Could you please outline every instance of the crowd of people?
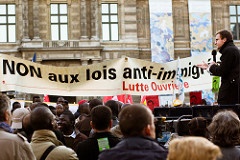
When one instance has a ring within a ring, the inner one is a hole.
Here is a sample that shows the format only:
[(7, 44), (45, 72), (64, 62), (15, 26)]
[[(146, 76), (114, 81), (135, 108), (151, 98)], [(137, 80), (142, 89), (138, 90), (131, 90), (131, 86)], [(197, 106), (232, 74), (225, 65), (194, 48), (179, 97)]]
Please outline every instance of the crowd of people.
[(112, 159), (121, 160), (132, 160), (136, 159), (141, 160), (214, 160), (240, 160), (240, 148), (237, 147), (240, 143), (240, 121), (238, 116), (235, 112), (227, 110), (220, 111), (209, 121), (202, 117), (195, 117), (188, 123), (189, 131), (189, 135), (183, 136), (176, 136), (168, 141), (168, 145), (164, 145), (157, 140), (156, 131), (155, 119), (151, 110), (146, 106), (142, 104), (124, 104), (118, 101), (110, 100), (105, 103), (100, 99), (80, 100), (78, 109), (75, 114), (69, 110), (68, 103), (63, 97), (59, 97), (55, 106), (49, 106), (38, 99), (24, 109), (17, 103), (10, 104), (10, 100), (7, 95), (2, 94), (0, 97), (0, 138), (1, 154), (0, 159), (17, 160), (61, 160), (72, 160), (76, 159), (83, 160), (108, 160)]

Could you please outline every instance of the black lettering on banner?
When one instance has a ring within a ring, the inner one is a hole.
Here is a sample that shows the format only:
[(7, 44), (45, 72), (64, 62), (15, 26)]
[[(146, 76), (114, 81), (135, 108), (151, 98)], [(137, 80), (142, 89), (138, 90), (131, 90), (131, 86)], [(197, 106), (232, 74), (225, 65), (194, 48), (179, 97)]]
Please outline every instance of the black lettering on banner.
[(70, 83), (79, 82), (78, 77), (79, 74), (73, 75), (74, 74), (69, 75), (65, 74), (66, 75), (59, 74), (57, 75), (53, 73), (49, 73), (49, 78), (48, 76), (49, 80), (53, 81), (58, 82), (58, 81), (62, 83), (67, 83), (69, 82), (69, 78), (71, 78), (71, 79)]
[(11, 74), (15, 74), (14, 65), (15, 67), (15, 63), (13, 60), (11, 63), (11, 67), (10, 64), (9, 65), (8, 60), (3, 60), (3, 74), (7, 74), (7, 66), (10, 73)]
[(78, 77), (79, 74), (75, 74), (77, 75), (71, 75), (69, 76), (73, 79), (69, 82), (72, 83), (75, 81), (75, 82), (79, 82)]
[[(143, 68), (133, 68), (125, 67), (123, 70), (123, 78), (128, 79), (150, 79), (155, 78), (159, 80), (164, 80), (175, 79), (177, 75), (177, 70), (165, 70), (165, 68), (164, 67), (160, 67), (158, 71), (153, 71), (154, 67), (153, 66), (149, 66), (149, 68), (145, 66), (141, 67)], [(198, 79), (203, 73), (204, 75), (204, 70), (194, 65), (193, 66), (191, 62), (189, 62), (189, 66), (188, 67), (180, 68), (181, 76), (184, 77), (191, 77), (194, 79)]]
[(11, 74), (15, 74), (15, 70), (19, 75), (24, 76), (28, 75), (30, 71), (30, 76), (33, 77), (36, 75), (36, 77), (41, 78), (42, 78), (41, 71), (41, 70), (38, 66), (37, 69), (33, 66), (30, 65), (28, 66), (23, 63), (16, 63), (16, 69), (15, 66), (15, 62), (13, 61), (11, 61), (11, 65), (8, 60), (3, 60), (3, 74), (7, 74), (7, 68), (10, 73)]
[(92, 80), (90, 79), (95, 80), (103, 79), (106, 80), (108, 79), (112, 80), (116, 79), (116, 70), (115, 68), (111, 68), (107, 69), (106, 67), (108, 66), (103, 66), (103, 70), (101, 71), (102, 70), (97, 70), (91, 71), (90, 69), (86, 69), (86, 80)]
[(68, 83), (68, 75), (63, 75), (59, 74), (58, 77), (59, 77), (59, 81), (62, 83)]
[(57, 76), (53, 73), (49, 73), (49, 80), (57, 82)]
[(109, 71), (109, 79), (113, 80), (116, 79), (116, 69), (114, 68), (110, 68)]
[(126, 67), (127, 68), (124, 68), (123, 78), (128, 79), (132, 79), (132, 70), (131, 69)]
[[(19, 75), (24, 76), (26, 76), (27, 75), (29, 71), (26, 65), (22, 63), (17, 63), (16, 69)], [(22, 66), (22, 67), (21, 68), (21, 66)]]

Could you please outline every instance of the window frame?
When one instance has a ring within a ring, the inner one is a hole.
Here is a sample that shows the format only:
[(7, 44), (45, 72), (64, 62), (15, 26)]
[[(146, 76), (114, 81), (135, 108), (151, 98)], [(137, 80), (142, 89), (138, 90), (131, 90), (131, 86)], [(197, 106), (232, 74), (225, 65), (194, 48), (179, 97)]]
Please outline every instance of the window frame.
[[(101, 22), (102, 26), (102, 40), (105, 41), (119, 41), (119, 17), (118, 12), (119, 14), (118, 7), (118, 3), (101, 3), (101, 16), (102, 24)], [(117, 25), (117, 29), (116, 27), (117, 33), (117, 38), (115, 39), (113, 39), (112, 34), (113, 26), (111, 25)], [(108, 39), (104, 39), (104, 35), (103, 37), (104, 31), (104, 25), (108, 25)], [(116, 13), (111, 13), (111, 5), (115, 5), (117, 6)], [(102, 9), (103, 5), (108, 5), (108, 11), (107, 13), (103, 13)], [(114, 23), (111, 19), (112, 16), (116, 16), (117, 21), (115, 22)], [(107, 16), (108, 20), (108, 22), (103, 22), (103, 16)]]
[[(5, 41), (0, 41), (0, 43), (16, 43), (17, 39), (16, 30), (16, 17), (17, 19), (16, 14), (16, 4), (8, 3), (10, 4), (0, 4), (1, 5), (5, 5), (6, 9), (6, 14), (0, 14), (0, 18), (3, 17), (7, 18), (6, 19), (6, 23), (0, 23), (0, 26), (6, 26), (6, 34)], [(14, 33), (11, 31), (10, 30), (10, 26), (14, 26), (15, 29), (14, 36), (15, 34), (14, 41), (10, 41), (10, 33)], [(14, 6), (14, 12), (13, 14), (9, 13), (9, 7), (7, 6), (12, 5)], [(13, 17), (15, 18), (15, 22), (14, 23), (10, 23), (9, 21), (9, 17)]]
[[(51, 3), (50, 6), (50, 23), (51, 35), (51, 39), (54, 40), (59, 41), (68, 40), (69, 36), (68, 37), (69, 32), (69, 28), (68, 30), (69, 25), (68, 10), (68, 5), (65, 3)], [(57, 39), (53, 39), (53, 34), (52, 27), (53, 25), (57, 25), (58, 31), (58, 37)], [(66, 39), (62, 39), (63, 37), (63, 33), (61, 31), (61, 27), (64, 26), (64, 25), (68, 26), (65, 28), (67, 28), (66, 35), (67, 36)], [(60, 8), (61, 5), (66, 5), (66, 9), (67, 9), (66, 13), (61, 13)], [(51, 7), (53, 6), (51, 5), (57, 5), (57, 13), (52, 13)], [(67, 20), (66, 22), (61, 22), (61, 16), (66, 16)], [(58, 22), (52, 22), (52, 17), (55, 16), (56, 16)]]
[[(229, 5), (229, 15), (230, 29), (233, 35), (233, 39), (236, 40), (240, 40), (240, 5)], [(234, 7), (235, 9), (235, 13), (233, 14), (231, 14), (231, 7)], [(232, 26), (235, 25), (236, 27), (236, 35), (235, 33)], [(232, 17), (235, 17), (235, 22), (231, 22)], [(239, 7), (239, 12), (238, 10)]]

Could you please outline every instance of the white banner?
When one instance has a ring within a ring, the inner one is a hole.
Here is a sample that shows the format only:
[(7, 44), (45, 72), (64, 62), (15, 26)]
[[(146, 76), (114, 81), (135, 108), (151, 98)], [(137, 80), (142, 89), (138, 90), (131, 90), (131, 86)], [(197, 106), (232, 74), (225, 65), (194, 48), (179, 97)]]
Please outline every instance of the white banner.
[[(153, 95), (172, 94), (174, 90), (178, 89), (178, 87), (175, 83), (177, 72), (177, 61), (172, 61), (167, 63), (161, 64), (127, 57), (125, 58), (111, 60), (96, 64), (86, 66), (72, 67), (62, 67), (48, 66), (2, 54), (0, 54), (0, 63), (1, 67), (0, 78), (1, 82), (0, 91), (16, 91), (28, 93), (32, 93), (54, 95), (77, 96), (102, 96), (123, 94), (140, 95)], [(181, 59), (180, 58), (184, 91), (187, 92), (207, 89), (211, 89), (212, 79), (208, 72), (194, 66), (199, 63), (212, 61), (210, 53), (207, 55), (203, 55)]]

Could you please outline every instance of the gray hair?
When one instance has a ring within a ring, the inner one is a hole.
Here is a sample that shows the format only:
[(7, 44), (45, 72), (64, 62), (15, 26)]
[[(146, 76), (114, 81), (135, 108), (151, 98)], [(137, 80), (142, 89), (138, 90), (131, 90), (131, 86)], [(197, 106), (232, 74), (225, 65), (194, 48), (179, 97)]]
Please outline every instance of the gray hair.
[(10, 113), (10, 107), (11, 103), (10, 105), (10, 100), (8, 96), (4, 94), (1, 94), (0, 97), (0, 122), (6, 121), (5, 120), (6, 116), (5, 118), (5, 113), (8, 109)]

